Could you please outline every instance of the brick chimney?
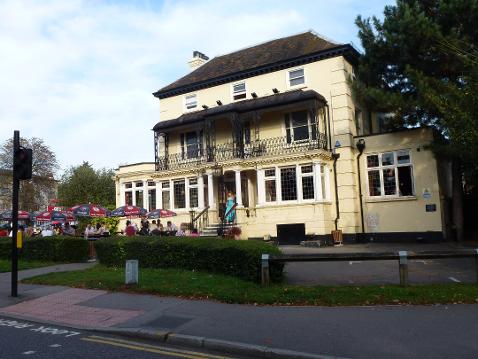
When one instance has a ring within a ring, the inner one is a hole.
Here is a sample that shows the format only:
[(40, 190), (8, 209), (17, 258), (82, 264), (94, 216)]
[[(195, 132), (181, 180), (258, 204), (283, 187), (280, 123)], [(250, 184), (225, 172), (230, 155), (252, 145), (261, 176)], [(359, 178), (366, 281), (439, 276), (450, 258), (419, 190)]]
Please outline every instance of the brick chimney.
[(191, 69), (191, 71), (193, 71), (201, 66), (209, 60), (209, 58), (205, 55), (202, 53), (198, 51), (194, 51), (193, 53), (193, 57), (188, 63)]

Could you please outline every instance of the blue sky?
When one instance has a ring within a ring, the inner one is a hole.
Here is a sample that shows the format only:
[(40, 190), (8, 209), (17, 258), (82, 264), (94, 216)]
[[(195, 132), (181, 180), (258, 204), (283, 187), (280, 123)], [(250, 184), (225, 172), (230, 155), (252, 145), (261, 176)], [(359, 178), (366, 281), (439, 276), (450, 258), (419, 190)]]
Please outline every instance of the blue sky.
[(189, 72), (187, 63), (195, 49), (212, 57), (265, 41), (313, 29), (318, 33), (337, 42), (351, 42), (360, 47), (354, 20), (358, 14), (367, 17), (374, 15), (381, 17), (385, 5), (395, 3), (391, 1), (328, 0), (294, 1), (207, 0), (203, 1), (91, 1), (71, 0), (46, 1), (0, 0), (0, 139), (2, 143), (13, 135), (14, 130), (20, 130), (22, 136), (43, 138), (56, 154), (62, 169), (88, 161), (96, 167), (114, 168), (121, 164), (154, 160), (152, 127), (159, 121), (159, 102), (151, 93)]

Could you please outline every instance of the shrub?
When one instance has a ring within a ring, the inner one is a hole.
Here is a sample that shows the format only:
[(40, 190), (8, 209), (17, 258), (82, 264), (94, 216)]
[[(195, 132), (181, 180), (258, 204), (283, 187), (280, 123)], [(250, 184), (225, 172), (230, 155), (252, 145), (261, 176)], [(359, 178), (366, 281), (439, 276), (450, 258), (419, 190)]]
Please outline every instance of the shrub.
[[(191, 270), (200, 270), (230, 275), (253, 281), (260, 281), (261, 275), (261, 257), (262, 253), (277, 254), (281, 253), (279, 249), (269, 244), (256, 241), (239, 241), (214, 238), (160, 237), (136, 237), (132, 238), (118, 237), (112, 237), (95, 241), (95, 246), (98, 258), (101, 263), (108, 266), (124, 266), (127, 259), (138, 259), (140, 267), (149, 268), (179, 268)], [(270, 271), (273, 282), (282, 280), (283, 264), (271, 263)]]
[[(19, 250), (19, 258), (29, 260), (61, 261), (62, 262), (81, 262), (87, 260), (88, 247), (88, 243), (84, 238), (70, 237), (63, 237), (57, 236), (55, 237), (43, 237), (27, 239), (23, 241), (23, 248)], [(0, 258), (10, 258), (11, 254), (11, 239), (9, 240), (0, 240)]]

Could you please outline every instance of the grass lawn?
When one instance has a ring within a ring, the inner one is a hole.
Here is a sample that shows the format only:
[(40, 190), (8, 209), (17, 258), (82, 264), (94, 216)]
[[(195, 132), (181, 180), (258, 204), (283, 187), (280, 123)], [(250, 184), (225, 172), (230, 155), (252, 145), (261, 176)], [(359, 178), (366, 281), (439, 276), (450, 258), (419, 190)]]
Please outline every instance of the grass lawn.
[[(57, 264), (57, 263), (49, 261), (31, 261), (19, 260), (18, 262), (18, 266), (19, 270), (30, 269), (42, 267), (49, 266)], [(5, 272), (10, 272), (11, 270), (11, 261), (9, 260), (4, 259), (0, 259), (0, 273)]]
[(207, 273), (173, 269), (140, 269), (139, 286), (124, 286), (124, 268), (110, 268), (98, 265), (92, 268), (82, 271), (53, 273), (23, 280), (24, 283), (62, 285), (74, 287), (155, 294), (167, 296), (176, 296), (186, 298), (205, 298), (230, 303), (246, 303), (262, 305), (270, 304), (291, 305), (323, 305), (327, 306), (346, 305), (401, 304), (472, 303), (478, 303), (478, 285), (466, 284), (416, 285), (403, 288), (397, 285), (345, 286), (323, 286), (307, 287), (275, 284), (265, 288), (258, 284), (227, 276)]

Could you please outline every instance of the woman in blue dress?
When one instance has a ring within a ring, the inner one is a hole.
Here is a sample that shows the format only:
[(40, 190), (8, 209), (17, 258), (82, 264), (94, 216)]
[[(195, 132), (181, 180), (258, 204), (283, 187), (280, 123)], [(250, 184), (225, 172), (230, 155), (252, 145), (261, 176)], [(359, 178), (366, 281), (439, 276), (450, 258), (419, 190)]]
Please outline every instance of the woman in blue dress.
[(228, 193), (225, 211), (226, 215), (226, 219), (227, 223), (231, 223), (234, 222), (235, 216), (235, 207), (236, 203), (234, 194), (230, 191)]

